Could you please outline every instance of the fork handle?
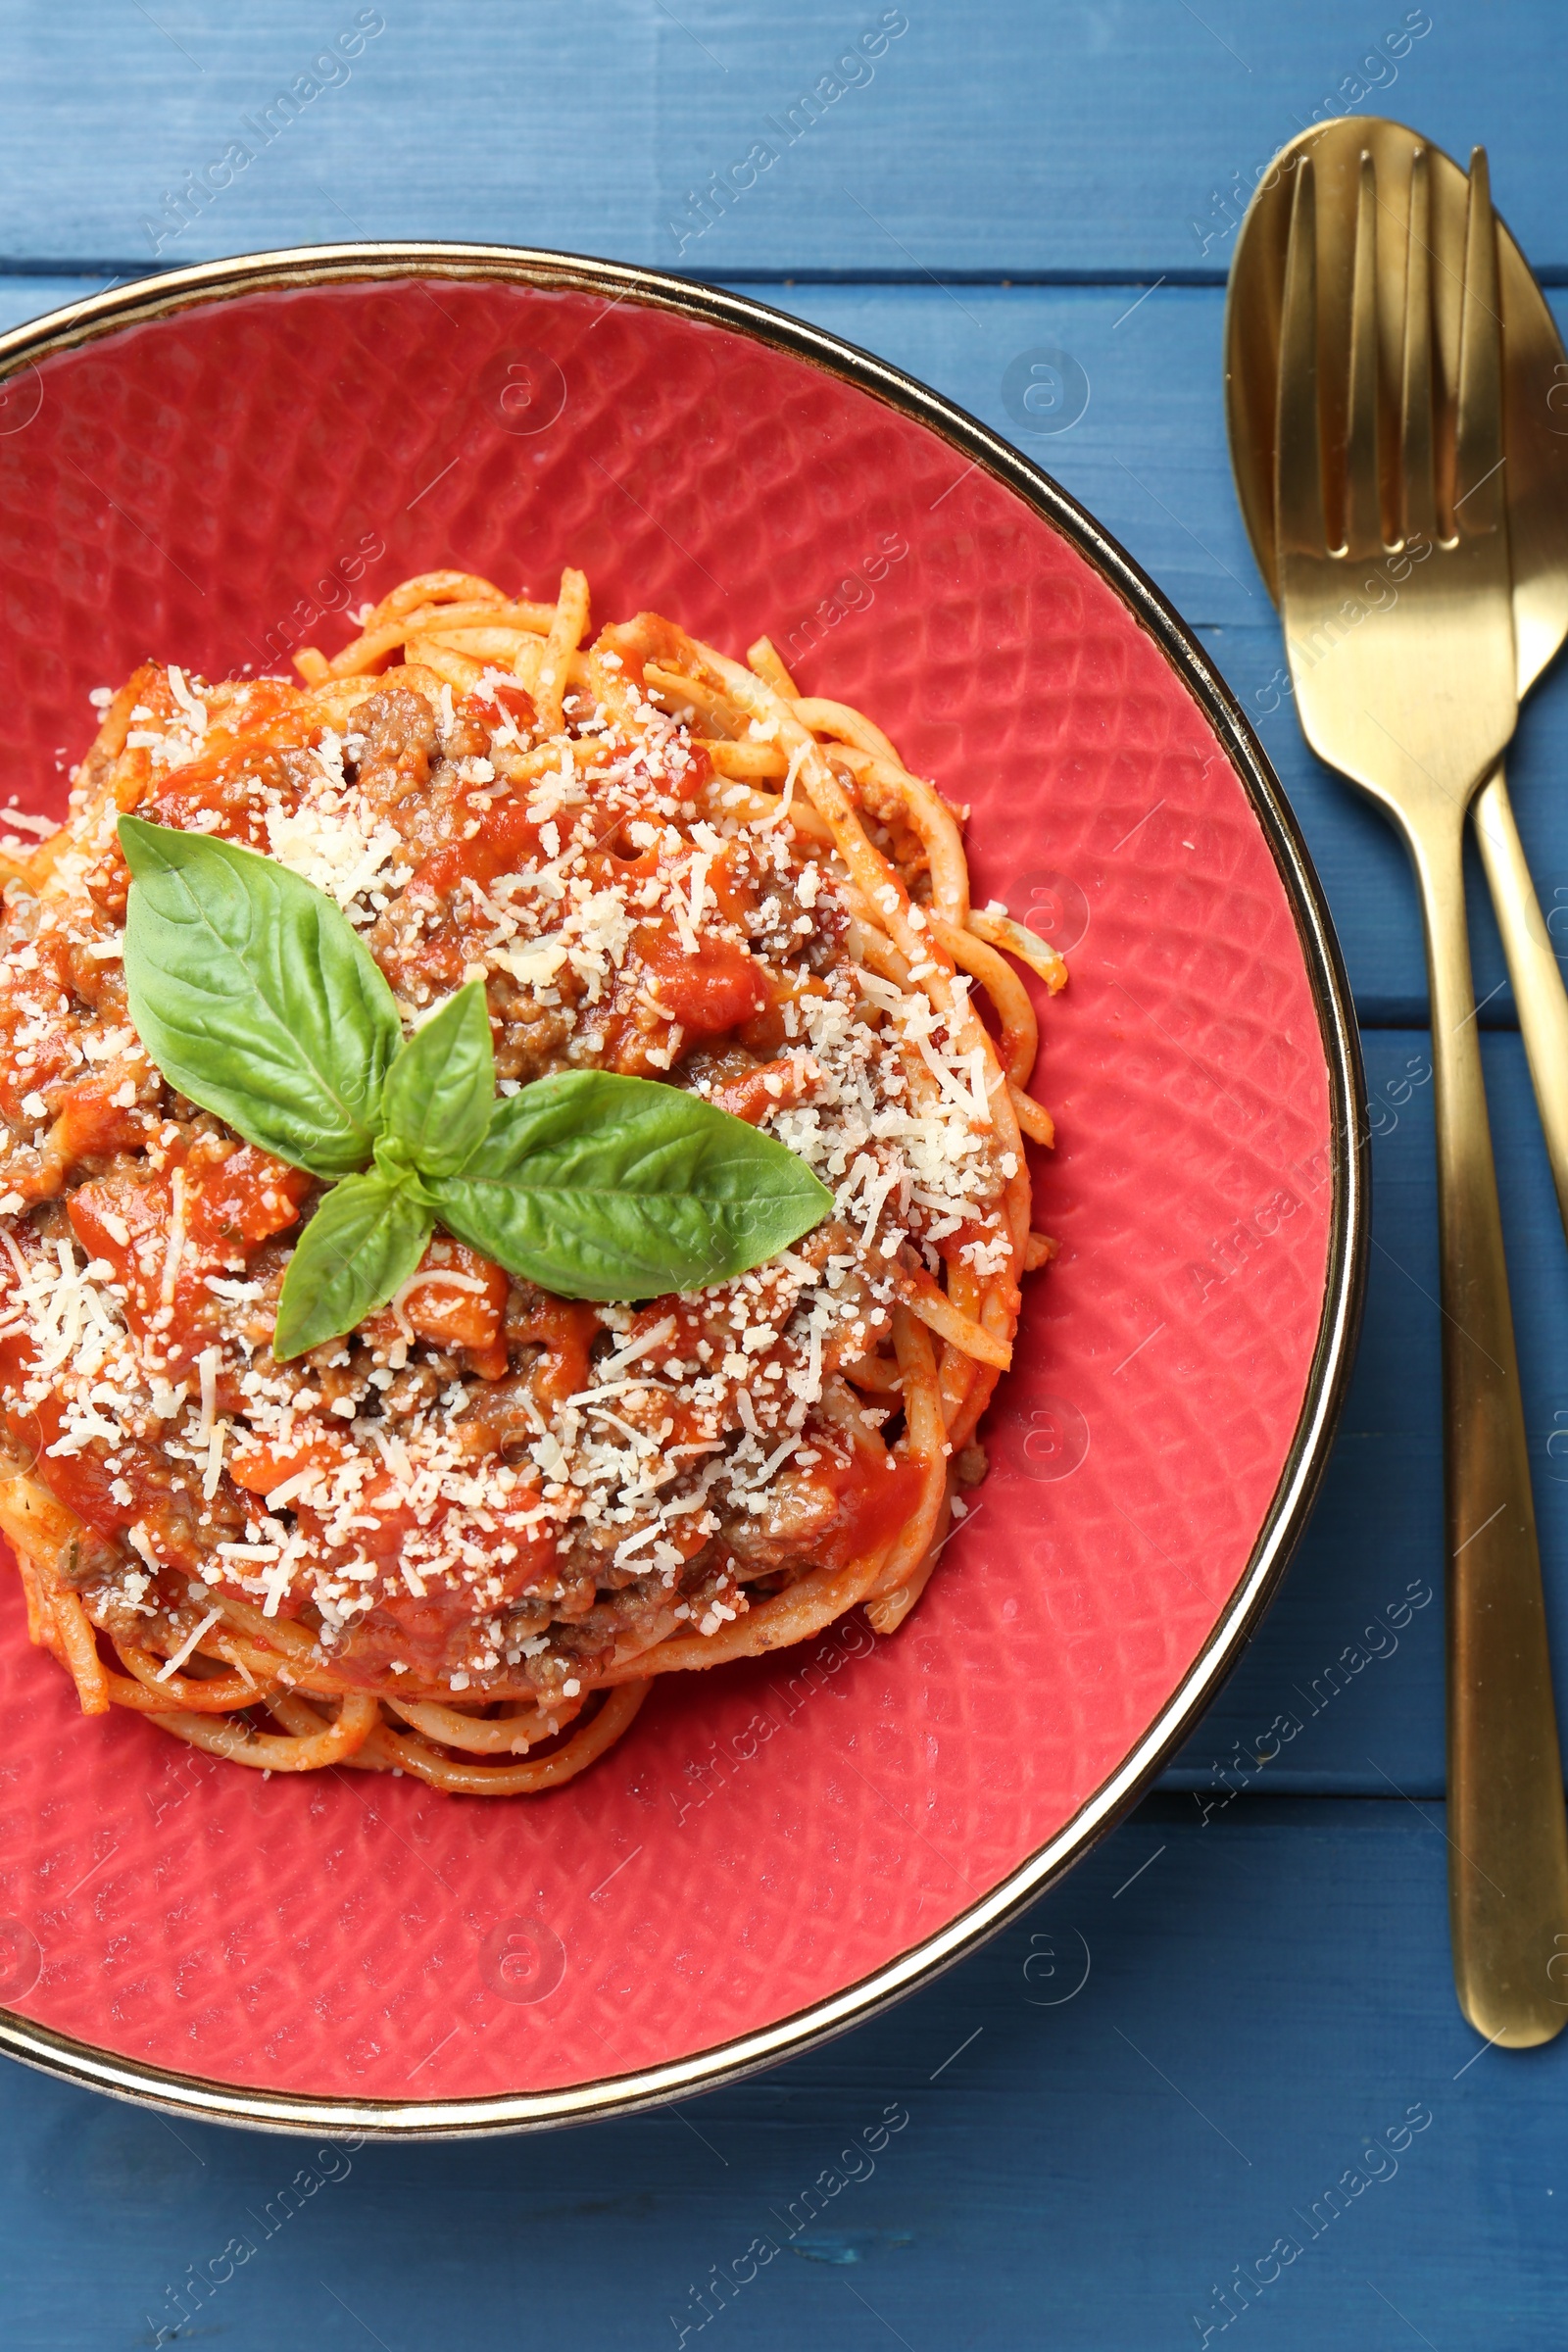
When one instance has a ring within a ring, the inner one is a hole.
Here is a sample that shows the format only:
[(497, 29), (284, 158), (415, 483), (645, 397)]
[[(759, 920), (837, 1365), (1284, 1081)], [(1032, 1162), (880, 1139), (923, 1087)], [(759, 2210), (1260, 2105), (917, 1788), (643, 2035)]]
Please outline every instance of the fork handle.
[(1478, 795), (1474, 808), (1476, 829), (1511, 980), (1523, 1041), (1564, 1228), (1568, 1234), (1568, 995), (1516, 826), (1501, 762)]
[(1435, 809), (1409, 836), (1425, 903), (1431, 998), (1442, 1290), (1446, 1546), (1447, 1728), (1450, 1929), (1458, 2002), (1476, 2030), (1507, 2046), (1524, 2047), (1550, 2039), (1568, 2020), (1568, 1834), (1527, 1444), (1466, 929), (1463, 873), (1464, 815), (1449, 804)]

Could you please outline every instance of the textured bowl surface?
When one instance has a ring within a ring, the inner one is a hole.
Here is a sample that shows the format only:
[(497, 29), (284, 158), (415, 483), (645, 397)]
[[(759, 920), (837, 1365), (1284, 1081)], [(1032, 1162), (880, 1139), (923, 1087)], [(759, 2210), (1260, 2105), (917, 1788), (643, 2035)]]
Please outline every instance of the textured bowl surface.
[(782, 348), (629, 299), (485, 281), (401, 279), (273, 290), (184, 309), (49, 358), (0, 402), (0, 704), (8, 726), (6, 786), (27, 809), (56, 811), (93, 726), (87, 696), (151, 653), (216, 676), (349, 633), (341, 610), (420, 569), (458, 564), (543, 596), (567, 561), (588, 571), (599, 618), (655, 607), (734, 654), (767, 629), (809, 690), (861, 705), (970, 817), (976, 900), (998, 896), (1068, 951), (1071, 986), (1047, 1011), (1039, 1091), (1058, 1120), (1058, 1151), (1038, 1157), (1037, 1221), (1062, 1242), (1057, 1263), (1030, 1281), (1017, 1366), (988, 1419), (992, 1473), (908, 1626), (882, 1643), (857, 1620), (772, 1661), (663, 1683), (608, 1762), (557, 1794), (488, 1804), (353, 1772), (269, 1781), (187, 1750), (132, 1716), (83, 1721), (64, 1674), (26, 1643), (19, 1586), (0, 1583), (0, 2002), (95, 2050), (220, 2084), (363, 2100), (459, 2101), (584, 2084), (706, 2053), (830, 1999), (943, 1930), (1063, 1830), (1165, 1710), (1245, 1576), (1308, 1398), (1330, 1267), (1332, 1087), (1310, 965), (1280, 863), (1230, 757), (1172, 660), (1065, 535), (927, 426)]

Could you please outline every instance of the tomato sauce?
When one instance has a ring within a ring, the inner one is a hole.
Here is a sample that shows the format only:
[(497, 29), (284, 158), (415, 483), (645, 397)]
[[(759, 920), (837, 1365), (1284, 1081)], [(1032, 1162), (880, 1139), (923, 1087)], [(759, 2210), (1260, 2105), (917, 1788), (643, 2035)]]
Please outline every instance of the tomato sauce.
[(379, 1310), (360, 1327), (363, 1338), (383, 1354), (413, 1337), (447, 1350), (463, 1350), (467, 1367), (487, 1382), (504, 1379), (509, 1363), (505, 1325), (511, 1282), (502, 1268), (473, 1250), (439, 1234), (428, 1244), (417, 1269), (393, 1305)]
[(67, 1162), (105, 1157), (119, 1152), (133, 1152), (143, 1145), (154, 1122), (145, 1111), (115, 1099), (123, 1091), (123, 1079), (119, 1071), (95, 1073), (74, 1086), (59, 1104), (56, 1140)]
[(772, 1001), (772, 990), (765, 968), (740, 947), (720, 937), (700, 934), (695, 955), (683, 946), (672, 926), (656, 929), (646, 925), (634, 933), (634, 951), (647, 971), (656, 1000), (681, 1027), (689, 1040), (699, 1041), (732, 1030), (765, 1010)]
[(17, 1391), (32, 1367), (31, 1345), (16, 1334), (0, 1342), (0, 1377), (9, 1397), (4, 1414), (6, 1432), (55, 1496), (96, 1533), (114, 1540), (130, 1527), (144, 1526), (160, 1556), (194, 1575), (208, 1562), (210, 1546), (196, 1527), (196, 1503), (189, 1479), (172, 1474), (169, 1459), (158, 1445), (118, 1431), (112, 1444), (101, 1436), (58, 1452), (67, 1426), (60, 1396), (51, 1390), (30, 1409), (17, 1401)]
[(538, 1344), (543, 1350), (533, 1376), (533, 1392), (545, 1407), (557, 1407), (588, 1386), (591, 1346), (604, 1325), (590, 1304), (563, 1299), (536, 1290), (510, 1319), (509, 1337), (523, 1345)]
[(189, 1141), (178, 1133), (152, 1160), (78, 1187), (67, 1203), (72, 1227), (90, 1257), (106, 1261), (124, 1290), (126, 1322), (138, 1335), (163, 1334), (171, 1359), (190, 1358), (216, 1334), (225, 1311), (210, 1286), (209, 1276), (243, 1276), (255, 1251), (268, 1240), (294, 1225), (316, 1180), (253, 1147), (200, 1135)]
[(837, 1568), (885, 1547), (912, 1516), (920, 1498), (926, 1475), (920, 1464), (895, 1454), (874, 1455), (868, 1448), (856, 1446), (847, 1463), (827, 1453), (810, 1469), (811, 1484), (829, 1488), (837, 1499), (838, 1513), (833, 1525), (814, 1542), (820, 1563)]

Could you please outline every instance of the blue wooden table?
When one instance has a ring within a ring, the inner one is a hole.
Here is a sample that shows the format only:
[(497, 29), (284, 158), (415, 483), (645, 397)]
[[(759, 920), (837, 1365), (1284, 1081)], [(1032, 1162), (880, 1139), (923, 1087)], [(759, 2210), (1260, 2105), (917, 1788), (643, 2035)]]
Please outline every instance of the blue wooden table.
[[(1015, 354), (1054, 344), (1077, 360), (1090, 398), (1069, 429), (1025, 443), (1118, 534), (1196, 626), (1255, 721), (1302, 818), (1338, 920), (1364, 1029), (1375, 1140), (1375, 1247), (1360, 1366), (1317, 1518), (1251, 1651), (1155, 1796), (1027, 1920), (909, 2003), (813, 2057), (684, 2110), (540, 2139), (352, 2152), (164, 2122), (8, 2067), (0, 2075), (0, 2322), (7, 2344), (83, 2352), (191, 2340), (252, 2348), (740, 2344), (1137, 2351), (1231, 2336), (1261, 2352), (1330, 2345), (1515, 2352), (1561, 2344), (1568, 2306), (1568, 2038), (1528, 2055), (1486, 2049), (1453, 2005), (1446, 1933), (1437, 1287), (1425, 983), (1414, 902), (1392, 834), (1308, 756), (1279, 686), (1280, 638), (1229, 488), (1219, 393), (1223, 281), (1243, 202), (1272, 151), (1310, 120), (1349, 110), (1396, 114), (1459, 156), (1486, 142), (1498, 205), (1547, 286), (1568, 288), (1561, 14), (1549, 3), (1260, 0), (918, 0), (747, 10), (724, 0), (487, 0), (223, 8), (214, 0), (102, 0), (73, 9), (2, 0), (0, 323), (13, 323), (118, 277), (252, 248), (365, 235), (495, 239), (604, 254), (744, 286), (894, 360), (1019, 439), (1003, 381)], [(1568, 1271), (1495, 934), (1476, 889), (1474, 939), (1562, 1711), (1568, 1714)], [(1543, 898), (1568, 948), (1568, 678), (1537, 692), (1509, 774)], [(789, 2252), (759, 2268), (746, 2249), (789, 2213)], [(202, 2301), (181, 2286), (229, 2272)]]

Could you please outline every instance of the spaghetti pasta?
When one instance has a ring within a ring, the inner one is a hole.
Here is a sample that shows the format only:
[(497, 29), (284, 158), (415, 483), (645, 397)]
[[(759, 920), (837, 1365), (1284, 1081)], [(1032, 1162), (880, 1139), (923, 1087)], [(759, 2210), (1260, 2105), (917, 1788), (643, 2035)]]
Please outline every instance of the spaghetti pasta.
[[(364, 614), (351, 645), (295, 658), (303, 685), (272, 677), (209, 684), (151, 662), (110, 693), (60, 833), (7, 861), (0, 948), (0, 1527), (19, 1559), (31, 1635), (73, 1675), (84, 1712), (124, 1708), (218, 1757), (271, 1772), (341, 1766), (405, 1773), (454, 1793), (517, 1794), (564, 1785), (623, 1735), (656, 1680), (800, 1642), (858, 1603), (886, 1634), (914, 1606), (983, 1458), (974, 1432), (1012, 1351), (1021, 1277), (1054, 1247), (1032, 1229), (1024, 1140), (1052, 1141), (1051, 1115), (1030, 1095), (1039, 1014), (1009, 956), (1059, 989), (1061, 959), (999, 908), (972, 909), (958, 815), (866, 715), (801, 691), (766, 638), (740, 663), (651, 612), (590, 634), (588, 580), (570, 568), (548, 603), (453, 569), (405, 581)], [(258, 849), (334, 898), (385, 974), (409, 1032), (468, 982), (482, 980), (503, 1095), (559, 1070), (607, 1069), (690, 1089), (788, 1145), (830, 1189), (833, 1207), (800, 1243), (734, 1280), (650, 1300), (591, 1305), (551, 1297), (438, 1231), (413, 1278), (351, 1333), (285, 1363), (270, 1353), (283, 1276), (321, 1188), (173, 1093), (130, 1025), (121, 962), (129, 883), (115, 825), (128, 811)]]

